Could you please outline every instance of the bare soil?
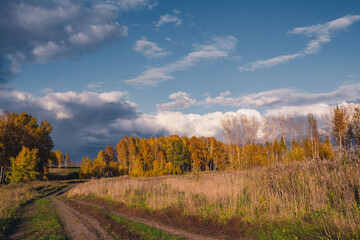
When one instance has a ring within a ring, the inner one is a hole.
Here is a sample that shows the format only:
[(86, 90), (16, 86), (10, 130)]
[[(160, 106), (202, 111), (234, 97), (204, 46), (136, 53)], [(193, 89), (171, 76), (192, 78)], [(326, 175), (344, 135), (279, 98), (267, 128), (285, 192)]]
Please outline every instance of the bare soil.
[(58, 209), (58, 213), (62, 218), (64, 222), (66, 230), (72, 239), (87, 240), (110, 240), (114, 239), (97, 221), (90, 217), (85, 214), (83, 214), (70, 207), (60, 200), (55, 198), (50, 198), (54, 203)]

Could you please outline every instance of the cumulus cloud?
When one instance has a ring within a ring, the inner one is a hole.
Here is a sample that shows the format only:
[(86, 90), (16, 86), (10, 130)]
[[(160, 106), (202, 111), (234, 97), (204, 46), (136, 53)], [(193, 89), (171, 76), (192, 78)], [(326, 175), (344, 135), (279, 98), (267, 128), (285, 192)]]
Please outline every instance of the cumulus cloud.
[(241, 109), (235, 112), (228, 112), (224, 113), (220, 112), (216, 112), (200, 115), (202, 114), (186, 114), (179, 112), (164, 111), (156, 114), (142, 114), (137, 119), (131, 120), (125, 120), (121, 119), (111, 127), (118, 128), (125, 128), (129, 131), (129, 135), (152, 136), (176, 134), (182, 136), (215, 137), (221, 139), (222, 135), (221, 123), (221, 119), (228, 115), (245, 115), (251, 117), (255, 117), (262, 120), (261, 114), (257, 110), (251, 109)]
[(307, 43), (306, 47), (300, 51), (294, 54), (283, 55), (275, 57), (265, 60), (260, 60), (253, 62), (249, 63), (239, 67), (239, 71), (253, 71), (257, 69), (265, 68), (269, 68), (280, 64), (288, 62), (292, 60), (309, 54), (313, 54), (318, 53), (324, 44), (330, 42), (333, 35), (338, 31), (345, 29), (354, 23), (360, 20), (360, 15), (348, 15), (323, 24), (319, 24), (305, 27), (299, 27), (295, 28), (288, 32), (288, 34), (304, 35), (313, 39)]
[(80, 1), (70, 0), (58, 1), (52, 0), (48, 1), (42, 0), (37, 1), (29, 0), (14, 0), (12, 1), (0, 1), (0, 30), (1, 34), (0, 39), (0, 82), (4, 82), (20, 71), (22, 66), (26, 64), (42, 63), (61, 58), (65, 58), (74, 57), (93, 50), (110, 41), (119, 40), (127, 36), (127, 27), (118, 23), (117, 19), (120, 13), (133, 9), (144, 8), (152, 4), (147, 0), (114, 0), (94, 1), (88, 0)]
[(163, 57), (171, 53), (169, 52), (168, 52), (164, 49), (159, 47), (155, 42), (148, 41), (144, 36), (142, 39), (136, 41), (135, 46), (134, 44), (133, 50), (140, 53), (149, 58), (156, 58)]
[(218, 37), (214, 38), (207, 43), (202, 45), (198, 44), (194, 44), (195, 50), (184, 57), (179, 59), (172, 63), (158, 67), (150, 68), (141, 73), (140, 75), (135, 78), (131, 79), (125, 80), (126, 83), (135, 85), (140, 86), (152, 85), (153, 86), (159, 83), (174, 78), (170, 74), (174, 72), (185, 70), (196, 65), (197, 64), (205, 61), (228, 57), (231, 52), (235, 49), (237, 43), (237, 39), (232, 36), (226, 36), (224, 37)]
[[(174, 23), (175, 26), (180, 26), (182, 24), (183, 20), (178, 17), (174, 15), (168, 14), (167, 14), (160, 16), (160, 19), (156, 22), (154, 22), (154, 24), (157, 28), (158, 29), (165, 24), (170, 23)], [(178, 13), (180, 13), (179, 11)]]
[(183, 92), (179, 91), (179, 92), (170, 94), (169, 97), (169, 98), (174, 100), (174, 101), (166, 103), (161, 104), (157, 104), (156, 106), (159, 111), (166, 111), (176, 109), (184, 109), (194, 105), (196, 102), (196, 100), (190, 98), (190, 94), (188, 93)]
[(219, 104), (225, 106), (252, 107), (264, 107), (271, 108), (285, 106), (297, 106), (321, 103), (336, 104), (343, 101), (356, 99), (360, 92), (360, 83), (341, 85), (339, 88), (331, 92), (319, 93), (312, 93), (300, 92), (294, 89), (285, 88), (255, 93), (237, 97), (232, 97), (230, 91), (225, 92), (214, 98), (208, 97), (198, 103), (200, 105), (210, 105)]

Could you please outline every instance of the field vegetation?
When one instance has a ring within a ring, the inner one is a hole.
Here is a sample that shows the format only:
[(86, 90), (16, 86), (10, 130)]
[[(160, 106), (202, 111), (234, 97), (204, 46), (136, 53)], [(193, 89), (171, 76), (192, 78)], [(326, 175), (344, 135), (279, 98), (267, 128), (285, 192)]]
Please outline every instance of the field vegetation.
[(3, 239), (11, 226), (20, 217), (21, 211), (25, 205), (29, 203), (38, 198), (43, 197), (47, 195), (57, 191), (67, 185), (67, 183), (51, 182), (47, 182), (35, 181), (30, 183), (13, 183), (5, 185), (0, 185), (0, 239)]
[(51, 200), (46, 198), (35, 199), (34, 203), (25, 207), (22, 216), (23, 222), (21, 222), (19, 228), (17, 232), (13, 233), (12, 238), (27, 240), (65, 240), (69, 239), (64, 229), (64, 227), (58, 215), (57, 209)]
[(93, 200), (102, 199), (129, 208), (141, 209), (143, 214), (178, 225), (184, 220), (189, 225), (184, 227), (196, 230), (196, 224), (200, 229), (207, 225), (211, 227), (207, 231), (233, 238), (242, 237), (263, 239), (360, 239), (360, 164), (358, 159), (350, 160), (337, 160), (307, 161), (277, 164), (270, 167), (260, 167), (247, 170), (228, 172), (220, 172), (144, 178), (134, 178), (124, 177), (94, 180), (77, 186), (69, 191), (69, 196)]

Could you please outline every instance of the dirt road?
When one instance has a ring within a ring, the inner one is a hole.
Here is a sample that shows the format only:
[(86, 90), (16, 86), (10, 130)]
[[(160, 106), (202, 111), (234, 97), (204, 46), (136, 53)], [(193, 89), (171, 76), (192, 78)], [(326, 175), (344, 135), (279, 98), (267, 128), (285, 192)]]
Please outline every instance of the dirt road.
[[(98, 221), (98, 216), (93, 216), (79, 207), (81, 204), (92, 207), (96, 207), (106, 211), (104, 213), (109, 213), (134, 222), (138, 222), (158, 229), (165, 233), (178, 236), (186, 239), (195, 240), (215, 240), (218, 238), (204, 236), (192, 233), (185, 230), (179, 229), (149, 220), (116, 212), (105, 207), (96, 204), (78, 200), (64, 198), (64, 194), (75, 185), (72, 185), (62, 188), (48, 196), (37, 200), (46, 199), (51, 200), (57, 209), (56, 211), (52, 205), (54, 217), (58, 215), (62, 218), (58, 220), (63, 223), (66, 233), (71, 239), (82, 240), (110, 240), (114, 239), (102, 225)], [(34, 220), (35, 204), (32, 203), (24, 207), (21, 220), (14, 228), (12, 232), (8, 237), (11, 239), (35, 239), (31, 235), (34, 230), (30, 229), (32, 225), (30, 223)], [(47, 229), (46, 226), (40, 225), (39, 229)], [(123, 232), (124, 236), (129, 232)], [(142, 239), (142, 237), (136, 237), (136, 239)], [(125, 238), (128, 239), (135, 239), (133, 238)]]
[(80, 213), (68, 206), (62, 201), (55, 198), (50, 198), (54, 203), (58, 209), (58, 213), (62, 218), (65, 225), (66, 230), (72, 239), (81, 240), (110, 240), (115, 239), (110, 235), (109, 235), (105, 229), (95, 220), (88, 216)]
[(185, 238), (191, 240), (215, 240), (219, 238), (204, 236), (193, 233), (180, 229), (175, 228), (165, 225), (146, 219), (136, 217), (127, 215), (110, 210), (102, 206), (87, 202), (78, 200), (71, 199), (74, 201), (83, 204), (100, 208), (115, 215), (135, 222), (139, 222), (152, 227), (162, 230), (163, 232)]

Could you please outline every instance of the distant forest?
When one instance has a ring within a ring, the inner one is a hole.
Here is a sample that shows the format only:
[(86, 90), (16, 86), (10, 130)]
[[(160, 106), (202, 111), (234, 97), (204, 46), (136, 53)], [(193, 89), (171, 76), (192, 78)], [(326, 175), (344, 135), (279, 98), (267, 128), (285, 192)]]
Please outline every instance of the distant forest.
[(235, 116), (229, 116), (221, 120), (225, 140), (220, 141), (212, 137), (181, 137), (177, 135), (173, 135), (166, 137), (152, 137), (148, 139), (135, 137), (123, 137), (115, 148), (107, 146), (105, 151), (101, 150), (96, 158), (92, 160), (85, 156), (81, 162), (80, 178), (97, 178), (123, 175), (136, 176), (156, 176), (170, 174), (180, 174), (185, 172), (236, 170), (245, 169), (257, 166), (264, 166), (282, 162), (301, 161), (308, 159), (326, 159), (358, 157), (360, 142), (360, 109), (341, 106), (336, 106), (331, 113), (322, 117), (323, 129), (319, 130), (318, 121), (312, 114), (308, 114), (306, 118), (295, 118), (291, 116), (264, 117), (262, 124), (254, 117), (250, 118), (245, 115)]

